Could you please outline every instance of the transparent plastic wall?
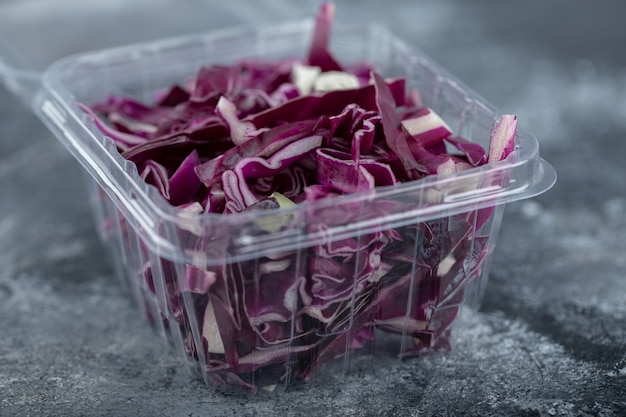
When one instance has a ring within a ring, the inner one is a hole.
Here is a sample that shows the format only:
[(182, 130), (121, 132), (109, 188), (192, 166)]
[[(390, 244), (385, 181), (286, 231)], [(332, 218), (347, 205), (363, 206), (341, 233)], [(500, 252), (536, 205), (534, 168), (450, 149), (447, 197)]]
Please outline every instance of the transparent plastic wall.
[[(43, 87), (35, 100), (35, 111), (94, 179), (91, 195), (100, 234), (111, 248), (119, 274), (152, 324), (185, 357), (190, 368), (212, 386), (237, 386), (252, 390), (312, 377), (324, 364), (339, 359), (348, 370), (355, 354), (376, 352), (403, 357), (450, 349), (462, 309), (477, 307), (483, 291), (505, 204), (541, 193), (554, 184), (553, 168), (540, 158), (536, 138), (520, 128), (515, 150), (508, 159), (447, 176), (434, 176), (408, 183), (276, 210), (251, 211), (232, 215), (195, 214), (170, 206), (155, 189), (140, 178), (134, 164), (120, 157), (112, 140), (104, 136), (77, 104), (98, 102), (113, 94), (123, 94), (149, 101), (157, 91), (194, 74), (200, 66), (254, 57), (269, 59), (301, 55), (310, 42), (311, 20), (266, 28), (224, 31), (134, 45), (69, 57), (51, 66), (43, 76)], [(379, 27), (338, 25), (331, 48), (346, 62), (371, 61), (385, 77), (405, 77), (425, 105), (436, 111), (457, 134), (487, 147), (490, 132), (499, 115), (490, 105), (423, 55), (412, 50)]]

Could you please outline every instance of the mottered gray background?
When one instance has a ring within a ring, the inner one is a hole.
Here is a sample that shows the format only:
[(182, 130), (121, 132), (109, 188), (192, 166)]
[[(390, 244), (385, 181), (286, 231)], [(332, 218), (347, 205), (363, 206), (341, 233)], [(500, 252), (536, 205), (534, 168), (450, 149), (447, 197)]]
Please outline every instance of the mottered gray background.
[[(7, 89), (0, 87), (0, 416), (82, 415), (155, 416), (447, 416), (626, 416), (626, 53), (626, 30), (622, 26), (626, 3), (618, 1), (551, 0), (502, 1), (426, 0), (422, 1), (337, 1), (337, 13), (343, 19), (373, 21), (388, 26), (401, 38), (424, 51), (504, 112), (516, 114), (525, 128), (539, 137), (542, 155), (556, 167), (559, 177), (556, 187), (541, 197), (507, 205), (483, 306), (450, 354), (403, 361), (381, 357), (359, 372), (342, 376), (340, 364), (327, 367), (308, 385), (274, 395), (246, 396), (216, 394), (190, 376), (181, 361), (146, 323), (117, 279), (94, 228), (80, 167), (26, 107), (20, 105)], [(268, 1), (260, 4), (249, 2), (169, 1), (105, 2), (0, 0), (0, 32), (34, 71), (41, 70), (57, 57), (78, 51), (236, 25), (273, 23), (312, 15), (317, 2)]]

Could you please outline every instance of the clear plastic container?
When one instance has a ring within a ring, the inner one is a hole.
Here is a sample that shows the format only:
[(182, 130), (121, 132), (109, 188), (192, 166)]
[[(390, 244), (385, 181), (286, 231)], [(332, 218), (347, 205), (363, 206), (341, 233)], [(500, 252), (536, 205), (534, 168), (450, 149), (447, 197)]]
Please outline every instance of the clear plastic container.
[[(185, 358), (189, 368), (212, 387), (237, 386), (252, 390), (312, 377), (321, 366), (340, 357), (346, 370), (359, 354), (408, 356), (450, 349), (455, 331), (462, 330), (464, 312), (478, 308), (484, 290), (505, 204), (542, 193), (552, 186), (556, 178), (553, 168), (540, 157), (536, 138), (519, 128), (514, 152), (508, 159), (447, 176), (436, 176), (392, 187), (280, 209), (228, 215), (198, 215), (170, 206), (157, 190), (140, 179), (135, 165), (120, 156), (113, 141), (103, 135), (76, 104), (102, 101), (111, 94), (126, 94), (148, 102), (155, 92), (192, 75), (204, 64), (233, 62), (243, 58), (302, 56), (310, 41), (311, 19), (271, 27), (220, 31), (132, 45), (76, 55), (58, 61), (45, 71), (41, 88), (32, 105), (38, 115), (95, 180), (90, 192), (99, 232), (113, 253), (120, 277), (128, 285), (148, 319)], [(422, 102), (437, 112), (457, 134), (488, 147), (489, 134), (499, 115), (490, 105), (424, 56), (379, 27), (338, 23), (333, 33), (332, 48), (342, 62), (369, 61), (386, 77), (403, 76), (420, 91)], [(310, 273), (328, 260), (335, 275), (322, 276)]]

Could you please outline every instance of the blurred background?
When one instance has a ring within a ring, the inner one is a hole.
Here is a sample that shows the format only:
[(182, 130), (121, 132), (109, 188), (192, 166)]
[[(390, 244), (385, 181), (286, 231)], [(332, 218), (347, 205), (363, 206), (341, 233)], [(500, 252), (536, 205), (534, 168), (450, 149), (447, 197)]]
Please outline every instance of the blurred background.
[(94, 229), (80, 168), (31, 112), (27, 103), (37, 87), (37, 75), (57, 58), (76, 52), (234, 26), (267, 25), (312, 16), (319, 1), (289, 2), (285, 0), (212, 2), (205, 0), (114, 0), (87, 2), (75, 0), (0, 0), (0, 125), (0, 415), (311, 415), (391, 416), (414, 415), (583, 415), (626, 416), (626, 301), (626, 140), (626, 30), (623, 25), (626, 3), (614, 0), (528, 0), (521, 2), (487, 0), (337, 1), (337, 20), (374, 22), (389, 27), (397, 36), (426, 53), (503, 112), (517, 115), (522, 126), (539, 138), (542, 155), (559, 173), (557, 185), (543, 196), (507, 206), (483, 307), (455, 350), (448, 355), (403, 362), (382, 360), (360, 375), (337, 376), (331, 368), (312, 382), (307, 390), (295, 390), (275, 398), (242, 399), (214, 394), (188, 375), (183, 364), (147, 326), (117, 281)]

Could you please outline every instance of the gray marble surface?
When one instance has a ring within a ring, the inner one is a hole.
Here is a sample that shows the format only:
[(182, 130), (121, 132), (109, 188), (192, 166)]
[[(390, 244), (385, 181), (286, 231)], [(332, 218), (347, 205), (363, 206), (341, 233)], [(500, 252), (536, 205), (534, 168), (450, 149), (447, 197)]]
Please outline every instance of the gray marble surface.
[[(626, 3), (615, 0), (597, 2), (566, 0), (512, 2), (450, 0), (414, 2), (338, 2), (338, 13), (387, 24), (402, 38), (423, 50), (505, 112), (517, 114), (523, 125), (540, 139), (542, 155), (557, 168), (559, 179), (554, 189), (538, 198), (508, 205), (483, 305), (451, 354), (401, 361), (382, 358), (363, 372), (342, 376), (333, 365), (322, 371), (308, 386), (281, 393), (254, 397), (216, 394), (191, 377), (177, 355), (150, 329), (118, 281), (96, 235), (79, 166), (28, 110), (16, 105), (9, 92), (0, 87), (0, 416), (94, 415), (147, 416), (331, 416), (505, 416), (626, 416), (626, 140), (626, 30), (622, 26)], [(92, 37), (85, 23), (84, 32), (48, 40), (43, 33), (18, 42), (37, 44), (50, 55), (124, 41), (124, 30), (97, 29), (111, 38)], [(285, 15), (305, 16), (309, 11), (271, 1), (257, 12), (236, 2), (211, 18), (217, 26), (260, 19), (272, 22)], [(127, 34), (133, 40), (202, 29), (202, 19), (193, 14), (194, 7), (208, 7), (198, 0), (183, 6), (187, 20), (170, 21), (161, 9), (151, 12), (165, 23), (160, 31), (147, 24), (147, 18)], [(45, 29), (36, 7), (23, 16), (25, 23), (39, 22), (29, 30)], [(0, 1), (0, 14), (19, 2)]]

